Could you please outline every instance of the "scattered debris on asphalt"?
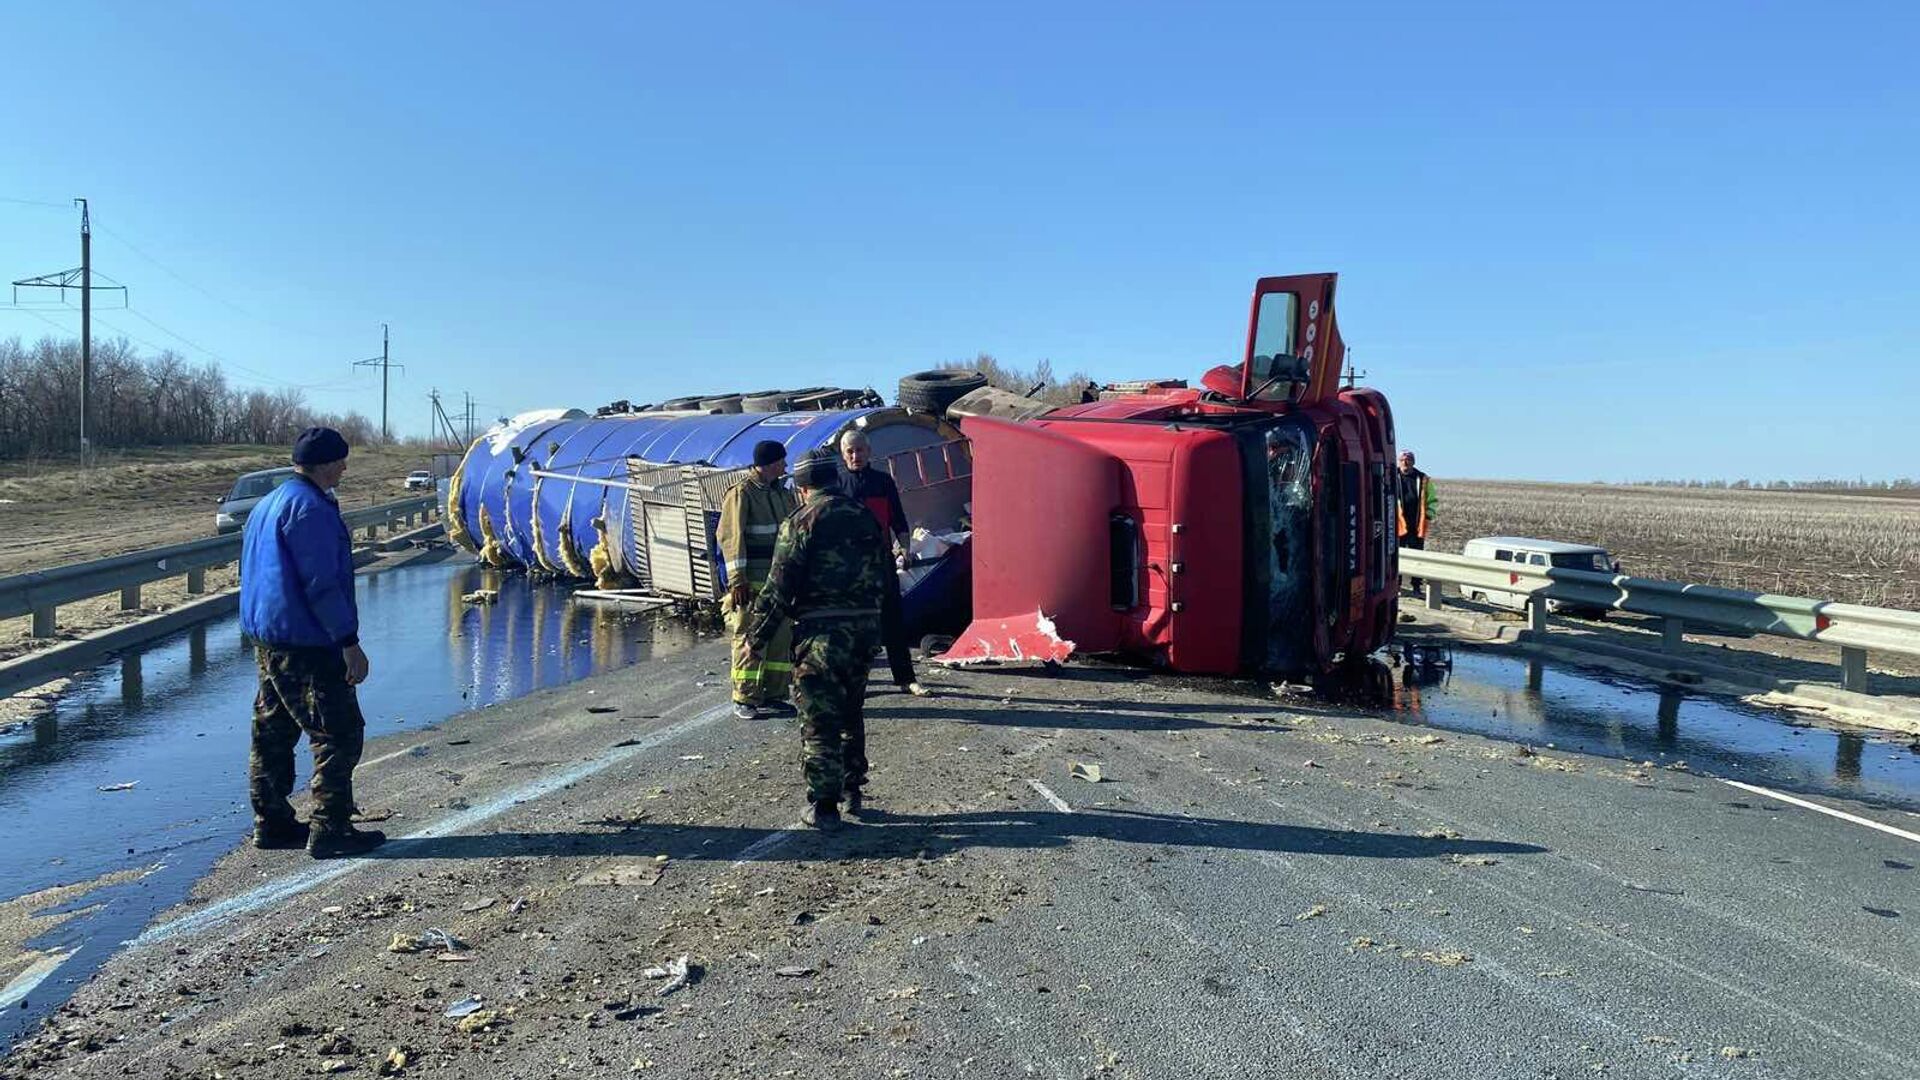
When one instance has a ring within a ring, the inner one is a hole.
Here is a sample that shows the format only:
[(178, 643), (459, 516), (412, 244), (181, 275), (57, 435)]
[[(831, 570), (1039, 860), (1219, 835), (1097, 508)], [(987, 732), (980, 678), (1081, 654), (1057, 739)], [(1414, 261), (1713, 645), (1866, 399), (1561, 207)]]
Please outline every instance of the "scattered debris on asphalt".
[(1755, 1056), (1753, 1051), (1747, 1048), (1729, 1045), (1720, 1048), (1719, 1055), (1725, 1059), (1746, 1059)]
[(1324, 916), (1329, 910), (1325, 905), (1316, 904), (1295, 916), (1295, 921), (1306, 921)]
[(1103, 782), (1104, 775), (1102, 766), (1096, 763), (1083, 763), (1078, 761), (1070, 763), (1069, 770), (1070, 777), (1093, 783)]
[(474, 1014), (483, 1008), (484, 1004), (482, 999), (476, 996), (463, 999), (449, 1007), (443, 1014), (446, 1018), (459, 1019)]
[(138, 781), (130, 781), (101, 786), (97, 789), (101, 792), (120, 792), (133, 790), (137, 785)]
[(777, 968), (775, 974), (778, 976), (788, 978), (803, 978), (810, 977), (818, 972), (814, 967), (808, 966), (794, 965)]
[(376, 1074), (380, 1076), (393, 1076), (400, 1075), (408, 1063), (409, 1055), (400, 1048), (394, 1046), (376, 1068)]
[(664, 871), (664, 865), (657, 861), (624, 860), (610, 866), (582, 875), (578, 883), (585, 886), (623, 887), (652, 885), (659, 881)]
[(467, 593), (462, 596), (462, 602), (466, 604), (492, 604), (498, 600), (499, 594), (497, 590), (483, 589)]
[(497, 898), (488, 896), (463, 905), (461, 909), (463, 913), (471, 914), (486, 910), (492, 907), (498, 902)]
[(456, 1023), (456, 1028), (463, 1033), (471, 1034), (480, 1032), (501, 1020), (497, 1011), (484, 1009), (465, 1016)]
[(664, 970), (667, 981), (654, 992), (656, 997), (664, 997), (685, 985), (689, 981), (692, 969), (689, 956), (684, 954), (671, 962), (663, 969), (649, 969), (649, 972), (656, 970)]
[(1453, 967), (1473, 961), (1472, 955), (1456, 950), (1436, 951), (1425, 951), (1420, 954), (1420, 959), (1424, 961), (1438, 966)]

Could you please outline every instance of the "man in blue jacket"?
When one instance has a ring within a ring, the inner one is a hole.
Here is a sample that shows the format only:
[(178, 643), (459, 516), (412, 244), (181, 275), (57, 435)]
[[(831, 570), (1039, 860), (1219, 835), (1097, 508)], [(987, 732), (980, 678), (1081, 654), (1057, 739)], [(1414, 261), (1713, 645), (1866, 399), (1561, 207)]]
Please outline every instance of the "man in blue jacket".
[[(248, 516), (244, 530), (241, 569), (242, 630), (255, 642), (260, 682), (254, 709), (250, 766), (250, 791), (255, 820), (253, 843), (259, 848), (306, 848), (315, 859), (363, 854), (386, 840), (379, 830), (355, 830), (352, 774), (362, 755), (365, 725), (354, 688), (368, 677), (368, 659), (359, 644), (350, 535), (332, 491), (345, 472), (349, 445), (336, 430), (317, 427), (302, 432), (291, 453), (297, 475), (265, 496)], [(303, 731), (308, 738), (313, 759), (311, 822), (301, 824), (288, 801), (294, 781), (294, 749)]]

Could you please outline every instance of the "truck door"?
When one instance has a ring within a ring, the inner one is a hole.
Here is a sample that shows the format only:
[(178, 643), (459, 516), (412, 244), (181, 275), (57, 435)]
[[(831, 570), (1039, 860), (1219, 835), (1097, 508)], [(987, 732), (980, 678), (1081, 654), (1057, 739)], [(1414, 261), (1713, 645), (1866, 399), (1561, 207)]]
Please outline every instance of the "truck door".
[(1241, 400), (1290, 401), (1305, 407), (1335, 397), (1345, 355), (1333, 309), (1336, 275), (1329, 273), (1285, 276), (1259, 279), (1253, 297), (1246, 350), (1241, 369)]

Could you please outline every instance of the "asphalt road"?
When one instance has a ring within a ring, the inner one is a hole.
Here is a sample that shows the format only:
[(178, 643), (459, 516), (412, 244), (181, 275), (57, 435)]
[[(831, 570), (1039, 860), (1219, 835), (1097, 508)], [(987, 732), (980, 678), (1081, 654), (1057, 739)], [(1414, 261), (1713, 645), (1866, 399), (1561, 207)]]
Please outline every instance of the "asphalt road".
[[(0, 1076), (372, 1076), (400, 1049), (406, 1076), (1654, 1077), (1905, 1078), (1920, 1074), (1920, 843), (1738, 789), (1696, 772), (1412, 727), (1344, 709), (1260, 700), (1223, 685), (1165, 683), (1128, 670), (1086, 666), (1061, 677), (1010, 667), (934, 676), (949, 692), (932, 700), (877, 695), (870, 704), (875, 813), (832, 838), (798, 831), (797, 736), (790, 721), (739, 722), (725, 714), (721, 649), (708, 645), (372, 744), (359, 801), (400, 836), (374, 859), (314, 865), (301, 854), (238, 850), (0, 1065)], [(470, 944), (453, 961), (388, 946), (438, 927)], [(1914, 833), (1920, 818), (1823, 796), (1820, 802)], [(688, 984), (662, 997), (644, 968), (689, 957)], [(483, 1000), (463, 1029), (446, 1011), (470, 996)], [(1099, 764), (1103, 783), (1070, 778), (1070, 762)]]

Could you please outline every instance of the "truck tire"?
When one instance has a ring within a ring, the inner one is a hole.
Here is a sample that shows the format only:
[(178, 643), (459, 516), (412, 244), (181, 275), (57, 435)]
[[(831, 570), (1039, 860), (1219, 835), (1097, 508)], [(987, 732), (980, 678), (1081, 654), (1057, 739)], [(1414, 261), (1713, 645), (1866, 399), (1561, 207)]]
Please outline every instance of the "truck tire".
[(783, 391), (764, 391), (741, 396), (742, 411), (749, 413), (771, 413), (792, 411), (794, 404), (793, 396)]
[(710, 413), (721, 414), (735, 414), (743, 412), (743, 404), (741, 396), (737, 394), (729, 394), (701, 399), (698, 406)]
[(698, 396), (691, 396), (666, 400), (657, 407), (662, 411), (678, 411), (695, 410), (701, 407), (702, 398)]
[(974, 390), (987, 385), (987, 376), (977, 371), (931, 370), (913, 374), (899, 380), (898, 403), (902, 407), (912, 411), (943, 415), (950, 404)]

